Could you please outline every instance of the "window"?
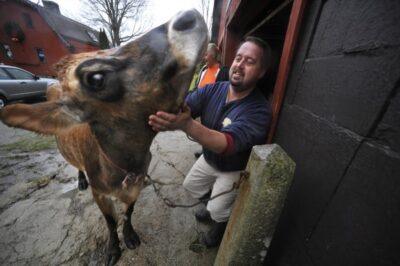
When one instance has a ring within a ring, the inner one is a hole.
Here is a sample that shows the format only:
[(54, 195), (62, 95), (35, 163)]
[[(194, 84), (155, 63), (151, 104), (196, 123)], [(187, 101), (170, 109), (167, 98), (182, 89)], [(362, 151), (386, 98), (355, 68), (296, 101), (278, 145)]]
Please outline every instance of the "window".
[(36, 49), (38, 57), (38, 58), (40, 62), (44, 62), (45, 61), (45, 57), (44, 50), (42, 48), (38, 48)]
[(24, 20), (27, 27), (33, 29), (34, 27), (33, 22), (31, 16), (27, 13), (22, 13), (23, 20)]
[(22, 70), (14, 68), (4, 68), (7, 72), (11, 74), (15, 79), (34, 79), (33, 75), (32, 74)]
[(90, 31), (86, 31), (86, 32), (89, 36), (92, 41), (97, 42), (98, 42), (98, 38), (97, 38), (96, 34)]
[(5, 44), (0, 44), (1, 49), (4, 55), (9, 59), (13, 59), (13, 54), (9, 45)]
[(11, 79), (9, 75), (1, 68), (0, 69), (0, 80), (7, 80)]

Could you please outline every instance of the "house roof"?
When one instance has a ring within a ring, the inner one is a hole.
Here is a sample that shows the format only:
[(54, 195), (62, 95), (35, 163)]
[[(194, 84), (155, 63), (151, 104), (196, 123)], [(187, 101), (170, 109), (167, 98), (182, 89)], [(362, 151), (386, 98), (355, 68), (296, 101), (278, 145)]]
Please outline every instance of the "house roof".
[(99, 32), (81, 23), (71, 19), (49, 9), (29, 1), (30, 0), (19, 0), (19, 2), (29, 6), (38, 11), (38, 12), (68, 48), (72, 45), (68, 41), (69, 38), (79, 41), (79, 42), (91, 44), (99, 47), (99, 39), (98, 41)]
[(51, 27), (55, 31), (63, 37), (71, 38), (84, 43), (90, 43), (95, 45), (99, 45), (98, 37), (100, 33), (87, 26), (78, 22), (40, 6), (38, 6), (37, 9), (42, 16)]

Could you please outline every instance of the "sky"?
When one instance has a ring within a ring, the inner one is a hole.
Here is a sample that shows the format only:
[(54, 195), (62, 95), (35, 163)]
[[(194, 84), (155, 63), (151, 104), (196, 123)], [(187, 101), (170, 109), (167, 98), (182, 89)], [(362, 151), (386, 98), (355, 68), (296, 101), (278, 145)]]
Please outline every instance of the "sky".
[[(201, 14), (201, 0), (148, 0), (147, 8), (146, 9), (145, 14), (149, 19), (149, 29), (157, 26), (167, 21), (177, 13), (182, 10), (194, 8), (198, 9)], [(82, 23), (87, 24), (82, 16), (81, 10), (86, 6), (79, 0), (51, 0), (59, 4), (60, 9), (61, 13), (65, 16), (69, 17)], [(213, 0), (209, 0), (210, 2), (210, 9), (209, 13), (211, 17), (212, 12)], [(42, 4), (40, 0), (30, 0), (33, 2)]]

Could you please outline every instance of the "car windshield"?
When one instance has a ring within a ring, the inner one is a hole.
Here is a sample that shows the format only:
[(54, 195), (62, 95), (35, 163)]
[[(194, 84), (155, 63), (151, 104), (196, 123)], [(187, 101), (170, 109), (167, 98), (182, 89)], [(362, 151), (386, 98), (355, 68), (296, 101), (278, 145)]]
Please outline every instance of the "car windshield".
[(32, 74), (29, 73), (18, 69), (12, 68), (7, 68), (6, 70), (13, 76), (17, 79), (33, 79), (33, 78)]

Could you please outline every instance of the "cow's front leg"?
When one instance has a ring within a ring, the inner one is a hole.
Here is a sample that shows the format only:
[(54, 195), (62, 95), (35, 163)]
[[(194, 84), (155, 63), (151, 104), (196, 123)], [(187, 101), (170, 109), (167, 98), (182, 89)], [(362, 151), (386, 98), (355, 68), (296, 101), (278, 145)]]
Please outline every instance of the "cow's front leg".
[(115, 219), (113, 203), (112, 203), (111, 199), (99, 194), (94, 190), (92, 190), (93, 196), (96, 202), (103, 214), (106, 220), (109, 231), (109, 239), (107, 249), (106, 260), (105, 265), (114, 265), (119, 259), (121, 255), (121, 250), (119, 246), (119, 241), (117, 231), (117, 220)]
[(134, 249), (140, 245), (140, 240), (138, 235), (133, 228), (131, 222), (131, 216), (134, 208), (135, 202), (133, 202), (129, 204), (125, 204), (125, 211), (123, 229), (123, 233), (124, 241), (128, 249)]

